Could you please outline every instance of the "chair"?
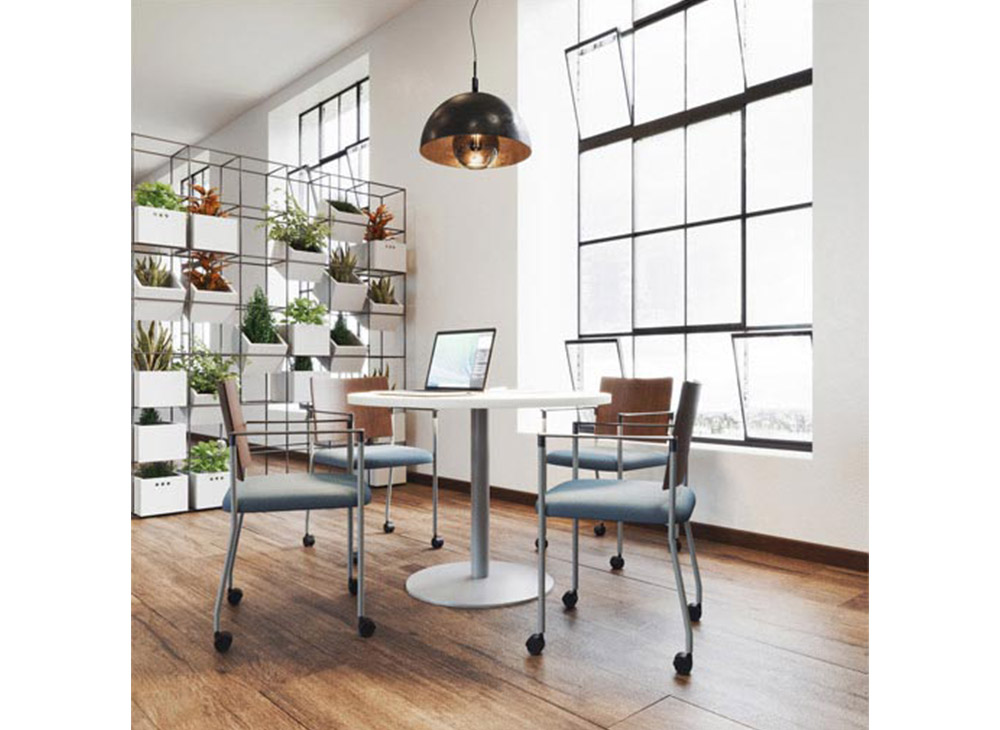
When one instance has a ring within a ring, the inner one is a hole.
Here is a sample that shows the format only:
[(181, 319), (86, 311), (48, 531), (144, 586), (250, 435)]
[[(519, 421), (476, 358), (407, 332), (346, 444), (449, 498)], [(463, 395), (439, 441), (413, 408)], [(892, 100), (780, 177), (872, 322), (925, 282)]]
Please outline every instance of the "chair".
[[(438, 412), (432, 409), (433, 452), (414, 447), (395, 444), (392, 414), (391, 409), (348, 405), (347, 398), (350, 393), (388, 389), (388, 379), (384, 376), (337, 379), (324, 376), (314, 376), (311, 381), (312, 403), (309, 409), (316, 424), (314, 442), (310, 448), (310, 470), (314, 463), (350, 471), (347, 445), (341, 445), (343, 435), (322, 425), (322, 418), (336, 417), (347, 418), (349, 426), (363, 430), (368, 441), (365, 451), (365, 469), (369, 470), (369, 483), (372, 469), (389, 468), (389, 476), (386, 494), (384, 532), (389, 533), (395, 531), (391, 518), (393, 468), (425, 464), (432, 464), (432, 548), (439, 549), (445, 543), (438, 533), (438, 488), (437, 465)], [(308, 512), (303, 543), (308, 546), (314, 544), (314, 537), (308, 533)], [(388, 437), (390, 443), (372, 443), (375, 439)]]
[[(594, 428), (594, 437), (640, 435), (654, 435), (654, 426), (659, 426), (665, 433), (669, 425), (673, 378), (642, 379), (634, 378), (601, 377), (600, 391), (612, 394), (611, 403), (596, 408), (594, 421), (609, 424)], [(595, 478), (600, 479), (600, 471), (616, 473), (619, 480), (623, 478), (624, 472), (667, 465), (668, 453), (626, 448), (620, 438), (614, 448), (600, 447), (595, 444), (579, 449), (579, 468), (595, 471)], [(547, 453), (547, 464), (572, 468), (573, 454), (570, 448)], [(624, 568), (623, 550), (624, 528), (622, 521), (617, 523), (617, 554), (611, 557), (610, 564), (614, 571)], [(599, 537), (605, 533), (601, 522), (595, 526), (595, 532)], [(543, 411), (543, 432), (547, 420)]]
[[(233, 587), (233, 571), (238, 544), (245, 514), (250, 513), (346, 508), (347, 512), (348, 534), (348, 588), (357, 598), (358, 632), (365, 639), (375, 632), (375, 623), (364, 615), (364, 577), (365, 573), (364, 528), (364, 505), (371, 501), (371, 492), (362, 475), (364, 467), (364, 433), (362, 429), (345, 428), (338, 432), (358, 441), (359, 467), (356, 474), (335, 474), (289, 473), (253, 476), (247, 474), (253, 462), (247, 435), (276, 435), (274, 429), (254, 431), (247, 430), (248, 423), (274, 425), (275, 421), (244, 421), (236, 381), (229, 378), (218, 385), (224, 422), (229, 442), (232, 484), (223, 501), (223, 510), (231, 514), (230, 538), (213, 613), (214, 647), (221, 653), (229, 651), (233, 638), (230, 631), (221, 631), (221, 610), (224, 593), (230, 606), (238, 606), (243, 598), (243, 590)], [(354, 578), (351, 554), (353, 541), (353, 509), (358, 507), (358, 578)], [(281, 431), (280, 435), (308, 435), (309, 431)], [(324, 427), (330, 429), (331, 425), (327, 422)]]
[[(691, 623), (701, 620), (702, 588), (691, 527), (689, 521), (695, 506), (695, 492), (688, 484), (688, 465), (691, 440), (701, 385), (696, 382), (684, 382), (671, 435), (643, 436), (615, 435), (606, 437), (620, 442), (625, 439), (667, 443), (669, 452), (668, 469), (663, 483), (652, 481), (579, 478), (579, 441), (586, 436), (578, 433), (577, 423), (572, 435), (538, 434), (539, 496), (536, 505), (538, 516), (538, 577), (539, 583), (537, 631), (525, 642), (530, 655), (540, 655), (545, 645), (545, 542), (547, 517), (571, 518), (573, 522), (572, 547), (572, 588), (561, 597), (566, 610), (574, 610), (578, 601), (579, 575), (579, 519), (592, 519), (662, 525), (668, 529), (668, 543), (685, 628), (686, 650), (675, 655), (673, 664), (678, 674), (689, 675), (693, 665), (693, 639)], [(573, 445), (573, 478), (546, 492), (547, 441), (553, 438), (571, 438)], [(688, 605), (678, 555), (677, 527), (683, 524), (694, 574), (696, 602)]]

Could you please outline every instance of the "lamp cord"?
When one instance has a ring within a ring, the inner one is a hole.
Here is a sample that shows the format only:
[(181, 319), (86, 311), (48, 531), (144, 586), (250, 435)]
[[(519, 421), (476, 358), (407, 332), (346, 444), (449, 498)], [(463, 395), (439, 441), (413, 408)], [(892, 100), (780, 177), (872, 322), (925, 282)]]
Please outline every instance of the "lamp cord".
[(476, 41), (474, 32), (473, 21), (474, 14), (478, 6), (479, 0), (475, 0), (470, 14), (469, 25), (474, 57), (473, 64), (472, 92), (478, 92), (477, 61), (478, 61), (477, 52)]

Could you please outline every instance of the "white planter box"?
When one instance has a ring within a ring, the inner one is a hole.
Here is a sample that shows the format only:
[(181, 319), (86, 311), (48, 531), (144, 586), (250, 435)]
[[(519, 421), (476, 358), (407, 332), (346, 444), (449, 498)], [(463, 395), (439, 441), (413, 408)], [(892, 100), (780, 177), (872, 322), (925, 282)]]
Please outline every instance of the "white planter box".
[(222, 412), (218, 396), (214, 394), (200, 394), (190, 389), (190, 411), (188, 415), (190, 426), (214, 425), (223, 423)]
[(142, 244), (175, 248), (185, 248), (187, 241), (187, 213), (183, 211), (177, 211), (141, 206), (136, 206), (134, 210), (134, 225), (133, 238), (135, 243)]
[[(312, 398), (311, 391), (311, 380), (313, 376), (324, 374), (317, 371), (289, 371), (274, 373), (269, 376), (270, 382), (270, 400), (294, 403), (311, 403)], [(290, 383), (292, 392), (288, 392)]]
[(329, 311), (356, 312), (363, 311), (367, 295), (368, 286), (364, 283), (353, 284), (338, 282), (331, 277), (325, 270), (323, 276), (317, 288), (317, 295), (321, 301), (329, 302)]
[(231, 292), (224, 292), (201, 290), (191, 285), (188, 286), (188, 316), (191, 321), (224, 324), (230, 324), (234, 322), (240, 294), (230, 285)]
[(189, 503), (190, 509), (207, 509), (221, 507), (224, 497), (230, 486), (230, 475), (228, 471), (220, 472), (189, 473)]
[(241, 332), (243, 372), (248, 374), (259, 373), (272, 373), (281, 369), (287, 356), (288, 346), (281, 337), (277, 335), (279, 341), (275, 343), (253, 343)]
[(152, 407), (156, 408), (187, 405), (187, 373), (182, 370), (177, 371), (133, 371), (133, 398), (135, 407)]
[(143, 517), (162, 514), (186, 511), (188, 507), (188, 478), (182, 474), (173, 476), (151, 479), (144, 479), (133, 476), (133, 512), (137, 515)]
[(358, 247), (359, 268), (385, 272), (405, 273), (407, 264), (406, 247), (405, 243), (392, 240), (380, 240), (366, 243)]
[(328, 360), (330, 373), (352, 374), (363, 372), (368, 350), (365, 345), (355, 346), (348, 346), (338, 345), (331, 340), (331, 351), (333, 356)]
[(402, 304), (377, 304), (368, 299), (367, 304), (367, 308), (370, 313), (368, 324), (370, 330), (395, 330), (402, 324), (404, 308)]
[(133, 319), (141, 321), (171, 321), (180, 319), (184, 308), (185, 290), (177, 281), (172, 273), (169, 286), (163, 287), (146, 286), (141, 284), (137, 276), (133, 273), (133, 290), (134, 304)]
[(367, 215), (363, 213), (358, 214), (341, 212), (328, 205), (329, 213), (333, 218), (333, 224), (331, 228), (331, 237), (336, 241), (360, 243), (364, 241), (364, 236), (369, 219)]
[(291, 324), (284, 327), (285, 336), (293, 356), (310, 356), (325, 357), (329, 355), (330, 349), (330, 328), (326, 325), (302, 324)]
[[(287, 246), (283, 242), (271, 241), (271, 247), (270, 258), (279, 260), (271, 263), (279, 274), (291, 280), (316, 282), (320, 281), (327, 267), (328, 258), (326, 251), (316, 252), (300, 251)], [(287, 260), (288, 264), (280, 262)]]
[(171, 461), (183, 459), (187, 457), (186, 425), (182, 423), (169, 423), (154, 425), (143, 425), (133, 424), (133, 461), (140, 463), (146, 463), (160, 461)]
[(217, 252), (235, 254), (239, 252), (239, 219), (196, 214), (191, 214), (189, 218), (188, 232), (189, 230), (188, 245), (192, 250)]

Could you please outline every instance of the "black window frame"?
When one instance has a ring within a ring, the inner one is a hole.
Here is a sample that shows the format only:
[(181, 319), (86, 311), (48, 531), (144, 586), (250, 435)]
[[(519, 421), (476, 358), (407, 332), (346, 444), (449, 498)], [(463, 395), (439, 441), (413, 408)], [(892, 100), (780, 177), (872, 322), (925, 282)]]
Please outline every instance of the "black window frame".
[[(370, 144), (370, 127), (368, 136), (361, 138), (361, 87), (367, 83), (370, 92), (370, 76), (366, 76), (301, 112), (298, 118), (298, 160), (300, 167), (312, 170), (317, 169), (330, 162), (336, 161), (348, 155), (355, 149), (364, 145)], [(324, 108), (333, 101), (337, 101), (338, 115), (342, 98), (348, 95), (355, 95), (355, 112), (356, 140), (350, 144), (339, 148), (336, 152), (324, 156), (323, 132), (324, 126)], [(318, 118), (318, 145), (319, 157), (317, 162), (312, 164), (306, 164), (303, 159), (303, 118), (316, 111)]]

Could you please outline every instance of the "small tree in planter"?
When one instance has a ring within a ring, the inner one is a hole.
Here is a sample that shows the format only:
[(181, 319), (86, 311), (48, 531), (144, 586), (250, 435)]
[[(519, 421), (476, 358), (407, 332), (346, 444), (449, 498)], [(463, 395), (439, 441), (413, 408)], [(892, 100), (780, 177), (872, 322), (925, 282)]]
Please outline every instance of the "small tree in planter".
[(228, 218), (228, 214), (223, 208), (217, 187), (207, 189), (200, 185), (193, 185), (192, 190), (197, 194), (188, 198), (187, 210), (191, 214), (189, 226), (189, 247), (193, 249), (236, 254), (239, 246), (238, 220)]
[(190, 419), (191, 425), (205, 425), (222, 423), (222, 415), (218, 399), (218, 385), (224, 380), (235, 376), (235, 360), (230, 357), (225, 357), (220, 353), (211, 352), (201, 343), (196, 340), (192, 354), (187, 357), (184, 365), (187, 371), (190, 388), (190, 401), (192, 408)]
[(268, 237), (273, 243), (271, 257), (287, 260), (287, 264), (277, 266), (279, 273), (286, 275), (291, 279), (303, 281), (316, 281), (320, 279), (325, 268), (327, 239), (330, 235), (330, 229), (324, 220), (311, 218), (301, 207), (293, 196), (286, 196), (285, 209), (272, 214), (269, 208), (264, 208), (268, 215), (260, 226), (268, 226)]
[(331, 333), (333, 355), (330, 368), (331, 372), (350, 373), (360, 372), (367, 354), (367, 349), (355, 333), (348, 328), (344, 316), (340, 314)]
[(133, 461), (143, 463), (183, 458), (186, 445), (186, 425), (182, 423), (178, 424), (164, 422), (156, 408), (146, 407), (140, 411), (138, 422), (133, 425)]
[(192, 321), (223, 323), (231, 321), (239, 303), (239, 295), (223, 275), (223, 271), (229, 265), (222, 254), (215, 252), (192, 251), (188, 262), (183, 265), (183, 272), (189, 283), (189, 316)]
[(135, 260), (133, 281), (134, 299), (133, 319), (138, 320), (156, 320), (165, 321), (179, 319), (183, 310), (185, 292), (169, 269), (164, 265), (159, 257), (150, 256)]
[(300, 297), (291, 301), (286, 308), (285, 314), (286, 320), (286, 336), (293, 355), (312, 356), (329, 356), (329, 342), (325, 320), (328, 313), (325, 306), (307, 297)]
[(143, 517), (161, 514), (184, 511), (188, 508), (187, 478), (177, 473), (171, 461), (158, 461), (138, 465), (133, 475), (133, 513)]
[(397, 329), (402, 318), (398, 315), (403, 314), (403, 306), (396, 302), (394, 288), (391, 277), (386, 276), (369, 281), (368, 298), (368, 309), (370, 313), (369, 324), (370, 329), (379, 330)]
[(143, 328), (143, 322), (138, 322), (133, 341), (133, 398), (135, 406), (153, 408), (185, 405), (186, 399), (186, 374), (175, 367), (171, 332), (156, 322), (150, 322), (148, 328)]
[(364, 237), (367, 245), (362, 249), (361, 266), (376, 271), (385, 271), (403, 274), (406, 270), (406, 249), (405, 244), (392, 240), (392, 236), (388, 234), (387, 226), (394, 219), (394, 215), (388, 211), (385, 205), (381, 203), (374, 212), (366, 209), (365, 213), (368, 217)]
[(175, 248), (185, 248), (185, 235), (186, 218), (183, 198), (175, 193), (170, 185), (160, 182), (146, 182), (137, 186), (134, 192), (135, 209), (134, 224), (134, 243)]
[(273, 314), (266, 295), (258, 285), (247, 305), (241, 332), (244, 355), (243, 371), (249, 373), (270, 373), (279, 370), (289, 347), (277, 332)]
[(346, 245), (332, 251), (329, 267), (323, 281), (328, 291), (331, 311), (340, 311), (357, 312), (363, 309), (366, 296), (367, 288), (358, 276), (357, 271), (359, 265), (357, 255)]
[(187, 466), (189, 477), (189, 501), (191, 509), (201, 509), (216, 508), (221, 506), (224, 496), (230, 485), (230, 459), (229, 450), (224, 441), (217, 440), (199, 442), (191, 446)]

